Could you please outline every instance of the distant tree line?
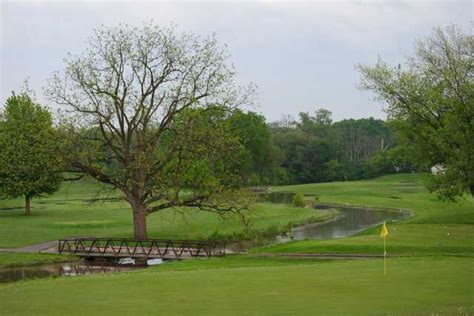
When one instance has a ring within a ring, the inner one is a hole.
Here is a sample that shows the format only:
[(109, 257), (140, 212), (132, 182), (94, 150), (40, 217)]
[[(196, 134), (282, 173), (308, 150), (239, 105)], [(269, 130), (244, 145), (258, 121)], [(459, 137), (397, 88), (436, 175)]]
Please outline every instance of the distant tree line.
[(300, 113), (298, 121), (287, 115), (283, 116), (281, 121), (275, 122), (269, 124), (274, 144), (281, 153), (281, 160), (280, 169), (275, 174), (274, 183), (304, 183), (364, 179), (391, 173), (413, 171), (415, 167), (408, 157), (403, 156), (401, 148), (397, 146), (394, 135), (385, 121), (373, 118), (355, 119), (347, 119), (337, 122), (333, 122), (331, 112), (325, 109), (319, 109), (312, 115), (308, 113)]

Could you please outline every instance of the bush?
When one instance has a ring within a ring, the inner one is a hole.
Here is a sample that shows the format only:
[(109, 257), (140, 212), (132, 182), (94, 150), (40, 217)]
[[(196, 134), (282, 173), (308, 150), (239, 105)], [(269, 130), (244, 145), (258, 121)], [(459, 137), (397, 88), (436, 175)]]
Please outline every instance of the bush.
[(304, 197), (303, 193), (299, 192), (294, 195), (293, 198), (292, 202), (293, 206), (298, 207), (304, 207), (305, 205)]

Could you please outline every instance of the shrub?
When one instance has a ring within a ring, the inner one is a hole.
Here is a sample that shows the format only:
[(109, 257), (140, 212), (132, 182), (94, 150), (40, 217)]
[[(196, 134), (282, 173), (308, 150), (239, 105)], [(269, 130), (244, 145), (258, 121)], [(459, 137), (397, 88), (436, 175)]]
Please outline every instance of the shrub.
[(294, 195), (292, 201), (293, 206), (298, 207), (304, 207), (305, 205), (304, 197), (303, 193), (299, 192)]

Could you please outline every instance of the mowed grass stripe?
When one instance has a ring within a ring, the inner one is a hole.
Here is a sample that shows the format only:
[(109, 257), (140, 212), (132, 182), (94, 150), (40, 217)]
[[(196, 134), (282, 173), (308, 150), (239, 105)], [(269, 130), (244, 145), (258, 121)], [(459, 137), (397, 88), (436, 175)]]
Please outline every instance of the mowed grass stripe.
[(3, 314), (105, 314), (235, 314), (298, 314), (305, 315), (312, 314), (365, 315), (369, 313), (387, 314), (429, 313), (454, 314), (460, 310), (473, 312), (473, 267), (470, 259), (456, 258), (406, 258), (388, 260), (388, 275), (383, 277), (383, 260), (368, 260), (337, 262), (328, 262), (283, 266), (272, 266), (160, 272), (160, 268), (135, 273), (65, 279), (31, 281), (0, 287), (0, 307)]

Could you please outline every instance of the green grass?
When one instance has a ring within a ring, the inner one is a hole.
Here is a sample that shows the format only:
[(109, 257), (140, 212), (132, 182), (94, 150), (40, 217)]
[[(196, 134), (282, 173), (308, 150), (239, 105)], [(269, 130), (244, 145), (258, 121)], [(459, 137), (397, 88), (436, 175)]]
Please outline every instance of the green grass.
[(438, 200), (435, 195), (427, 192), (423, 184), (423, 175), (417, 174), (401, 174), (380, 177), (375, 179), (359, 181), (323, 183), (286, 186), (282, 186), (271, 188), (276, 192), (301, 192), (307, 195), (316, 195), (320, 198), (320, 202), (373, 207), (385, 207), (399, 209), (410, 209), (414, 216), (410, 219), (403, 222), (421, 224), (425, 223), (460, 224), (474, 224), (474, 200), (471, 196), (463, 199), (458, 203), (443, 202)]
[[(387, 238), (387, 250), (389, 255), (474, 255), (474, 230), (472, 225), (456, 225), (452, 224), (444, 225), (425, 224), (421, 225), (404, 225), (399, 223), (388, 225), (389, 231), (389, 235)], [(254, 249), (253, 252), (277, 253), (358, 253), (383, 254), (383, 241), (379, 236), (379, 227), (373, 234), (367, 235), (362, 235), (340, 239), (324, 240), (319, 241), (311, 240), (293, 242)]]
[[(321, 203), (333, 203), (374, 207), (382, 207), (400, 209), (409, 209), (412, 213), (412, 217), (404, 221), (388, 224), (389, 234), (387, 238), (388, 253), (402, 255), (474, 255), (474, 201), (473, 197), (467, 197), (458, 203), (441, 202), (433, 195), (428, 193), (423, 186), (422, 179), (419, 175), (411, 174), (387, 176), (372, 180), (348, 182), (341, 182), (275, 187), (274, 191), (302, 192), (306, 195), (318, 195)], [(316, 241), (316, 240), (301, 241), (255, 249), (254, 252), (288, 253), (383, 253), (383, 243), (379, 236), (380, 227), (376, 227), (349, 238)]]
[[(278, 314), (321, 315), (335, 314), (340, 315), (421, 315), (451, 315), (456, 314), (467, 315), (474, 312), (473, 303), (473, 287), (474, 269), (469, 258), (414, 258), (392, 259), (388, 261), (388, 275), (383, 277), (383, 260), (331, 261), (310, 261), (275, 265), (273, 260), (268, 260), (266, 265), (261, 265), (264, 260), (255, 259), (256, 265), (249, 259), (229, 258), (224, 268), (207, 267), (203, 269), (196, 266), (197, 261), (189, 263), (190, 269), (182, 269), (187, 263), (180, 263), (178, 269), (160, 267), (137, 272), (99, 276), (38, 280), (0, 286), (0, 314), (47, 314), (66, 315), (89, 314), (105, 315), (112, 314), (209, 315), (231, 314), (272, 315)], [(229, 267), (229, 262), (238, 263), (243, 260), (247, 260), (245, 267)], [(209, 260), (211, 266), (214, 260)]]
[[(318, 315), (474, 315), (474, 200), (468, 197), (459, 204), (443, 203), (426, 192), (418, 175), (395, 175), (373, 180), (277, 187), (273, 191), (303, 192), (308, 195), (318, 195), (321, 202), (376, 207), (402, 208), (411, 210), (414, 216), (404, 221), (388, 224), (388, 253), (411, 257), (387, 258), (387, 277), (383, 276), (383, 260), (325, 260), (248, 255), (230, 256), (222, 258), (187, 260), (127, 273), (24, 281), (0, 286), (0, 314), (59, 314), (63, 315), (90, 314), (136, 314), (277, 315), (281, 314)], [(0, 211), (0, 238), (6, 244), (26, 244), (34, 240), (46, 240), (58, 235), (73, 234), (109, 235), (113, 233), (119, 236), (130, 234), (130, 212), (122, 201), (88, 205), (83, 200), (94, 191), (89, 182), (84, 187), (73, 185), (37, 206), (31, 219), (23, 217), (20, 210)], [(207, 213), (195, 213), (191, 211), (186, 217), (190, 224), (186, 224), (178, 213), (163, 213), (149, 219), (151, 236), (216, 236), (215, 230), (228, 235), (239, 233), (236, 218), (223, 222)], [(380, 226), (363, 231), (352, 237), (334, 240), (302, 241), (255, 249), (254, 252), (275, 253), (304, 253), (327, 252), (350, 253), (382, 253), (382, 241), (379, 236)], [(311, 219), (305, 216), (306, 210), (279, 206), (259, 205), (261, 209), (252, 214), (252, 223), (263, 232), (272, 232), (276, 227)], [(14, 226), (21, 228), (26, 235), (20, 236)], [(20, 201), (7, 201), (9, 207)], [(108, 223), (106, 233), (103, 228), (104, 221)]]
[(64, 262), (77, 260), (77, 257), (72, 256), (51, 254), (27, 253), (0, 253), (0, 268), (10, 267), (29, 266), (45, 264)]
[[(128, 204), (121, 200), (113, 200), (117, 193), (99, 186), (91, 181), (80, 181), (64, 184), (60, 191), (48, 198), (34, 199), (32, 205), (32, 216), (23, 216), (22, 199), (10, 200), (0, 200), (0, 247), (19, 247), (56, 239), (68, 237), (133, 237), (132, 213)], [(278, 232), (287, 230), (289, 226), (310, 221), (326, 220), (334, 215), (334, 210), (319, 214), (307, 209), (267, 203), (261, 203), (254, 206), (247, 214), (248, 219), (251, 225), (250, 231), (242, 224), (237, 216), (229, 216), (224, 220), (214, 213), (203, 212), (195, 209), (166, 210), (147, 216), (149, 238), (187, 239), (230, 238), (244, 238), (248, 236), (276, 234)]]

